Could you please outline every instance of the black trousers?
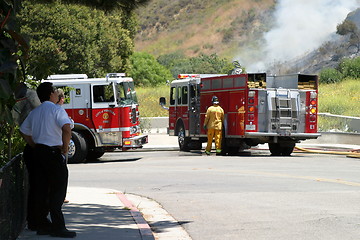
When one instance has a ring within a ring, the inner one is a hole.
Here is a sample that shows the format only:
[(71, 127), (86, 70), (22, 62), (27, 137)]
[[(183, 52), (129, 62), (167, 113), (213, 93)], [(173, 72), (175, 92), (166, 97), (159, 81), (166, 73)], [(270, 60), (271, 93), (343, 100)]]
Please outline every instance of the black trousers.
[(34, 151), (34, 155), (36, 158), (37, 175), (36, 179), (37, 189), (37, 195), (36, 197), (37, 201), (36, 205), (38, 222), (40, 225), (46, 222), (48, 213), (50, 213), (53, 231), (57, 231), (65, 229), (65, 222), (62, 210), (62, 206), (66, 196), (68, 180), (68, 171), (66, 161), (59, 148), (46, 146), (47, 145), (37, 144)]
[(23, 154), (23, 158), (28, 172), (29, 188), (28, 194), (27, 209), (27, 216), (28, 228), (34, 230), (38, 229), (36, 215), (36, 199), (37, 189), (36, 178), (38, 174), (36, 172), (37, 168), (35, 167), (34, 150), (31, 146), (27, 144), (24, 149)]

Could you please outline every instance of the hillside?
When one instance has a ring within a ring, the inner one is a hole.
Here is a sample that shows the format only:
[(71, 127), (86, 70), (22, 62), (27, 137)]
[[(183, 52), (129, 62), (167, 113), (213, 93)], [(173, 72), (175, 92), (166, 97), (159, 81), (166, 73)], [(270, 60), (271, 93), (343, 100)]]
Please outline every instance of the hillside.
[(200, 53), (210, 54), (216, 53), (220, 56), (232, 58), (235, 52), (242, 46), (259, 37), (263, 32), (269, 30), (270, 24), (271, 13), (275, 0), (178, 0), (174, 1), (160, 0), (153, 0), (146, 6), (138, 9), (140, 29), (136, 38), (135, 45), (137, 51), (145, 51), (158, 56), (164, 54), (176, 52), (182, 52), (188, 56), (194, 56)]
[[(140, 27), (135, 42), (136, 51), (145, 51), (156, 56), (174, 52), (183, 53), (187, 56), (196, 56), (201, 53), (210, 54), (215, 53), (230, 60), (239, 60), (249, 71), (265, 71), (278, 74), (293, 72), (318, 73), (323, 67), (336, 67), (340, 58), (359, 55), (347, 47), (348, 36), (340, 36), (336, 34), (336, 26), (347, 17), (360, 27), (360, 10), (355, 11), (349, 15), (350, 9), (354, 10), (360, 4), (359, 0), (342, 1), (334, 0), (331, 6), (323, 5), (316, 7), (324, 9), (320, 12), (315, 8), (317, 0), (306, 6), (299, 1), (265, 0), (180, 0), (173, 1), (159, 0), (152, 0), (149, 4), (138, 9)], [(333, 18), (329, 22), (329, 15)]]

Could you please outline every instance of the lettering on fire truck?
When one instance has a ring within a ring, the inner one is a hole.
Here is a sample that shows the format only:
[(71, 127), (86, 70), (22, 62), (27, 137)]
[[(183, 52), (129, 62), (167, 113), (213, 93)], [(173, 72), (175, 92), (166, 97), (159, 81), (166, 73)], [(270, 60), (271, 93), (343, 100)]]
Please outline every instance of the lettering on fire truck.
[(160, 98), (160, 105), (169, 110), (169, 134), (178, 136), (179, 148), (184, 151), (202, 149), (202, 143), (207, 141), (206, 131), (202, 128), (207, 108), (212, 105), (211, 98), (216, 95), (225, 114), (222, 143), (222, 154), (235, 154), (243, 150), (259, 144), (268, 143), (271, 155), (290, 155), (298, 142), (308, 139), (316, 138), (321, 135), (317, 132), (318, 90), (318, 77), (314, 75), (296, 74), (280, 76), (268, 76), (264, 73), (243, 73), (239, 70), (239, 74), (229, 75), (189, 74), (180, 74), (177, 79), (170, 83), (169, 107), (164, 107), (166, 103), (166, 97)]
[(106, 151), (110, 151), (116, 148), (122, 149), (123, 151), (134, 148), (141, 148), (148, 140), (147, 135), (140, 135), (138, 103), (133, 79), (125, 76), (125, 74), (114, 73), (107, 74), (105, 78), (88, 78), (86, 74), (76, 74), (50, 75), (46, 81), (51, 81), (56, 88), (62, 88), (65, 93), (65, 101), (63, 106), (69, 116), (74, 122), (74, 126), (69, 148), (69, 162), (83, 162), (87, 160), (92, 160), (101, 157)]

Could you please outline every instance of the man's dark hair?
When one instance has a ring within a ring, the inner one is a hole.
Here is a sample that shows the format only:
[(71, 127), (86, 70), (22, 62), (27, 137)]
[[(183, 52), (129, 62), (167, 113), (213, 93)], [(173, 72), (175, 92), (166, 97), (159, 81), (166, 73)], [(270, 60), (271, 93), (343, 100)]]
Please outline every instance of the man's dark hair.
[(44, 82), (39, 85), (36, 90), (38, 96), (41, 102), (47, 101), (50, 100), (50, 96), (55, 90), (52, 83), (50, 82)]

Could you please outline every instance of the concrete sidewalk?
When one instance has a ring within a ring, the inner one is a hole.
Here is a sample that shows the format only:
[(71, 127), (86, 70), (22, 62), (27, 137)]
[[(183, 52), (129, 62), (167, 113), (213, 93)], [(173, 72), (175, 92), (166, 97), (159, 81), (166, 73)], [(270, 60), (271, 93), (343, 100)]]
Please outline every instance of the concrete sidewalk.
[[(76, 239), (81, 240), (91, 240), (106, 239), (110, 240), (114, 239), (145, 239), (152, 240), (154, 239), (150, 227), (142, 222), (137, 223), (132, 214), (137, 214), (138, 211), (125, 204), (122, 200), (127, 198), (122, 193), (108, 189), (101, 189), (70, 187), (67, 194), (67, 198), (70, 202), (63, 205), (63, 211), (66, 222), (67, 228), (72, 231), (76, 231), (77, 235)], [(36, 234), (36, 232), (25, 229), (18, 239), (24, 240), (47, 239), (54, 239), (53, 237), (47, 236), (40, 236)]]
[[(118, 191), (110, 189), (89, 188), (75, 187), (69, 187), (66, 199), (70, 202), (63, 205), (63, 211), (66, 222), (67, 228), (72, 231), (77, 231), (76, 240), (98, 240), (102, 239), (111, 240), (150, 240), (161, 239), (165, 240), (178, 239), (189, 240), (191, 239), (182, 227), (157, 203), (149, 199), (134, 195), (128, 194), (124, 194)], [(18, 238), (20, 240), (49, 240), (55, 237), (37, 235), (36, 232), (25, 229)], [(167, 232), (161, 233), (153, 233), (147, 221), (162, 221), (172, 226)], [(143, 215), (147, 216), (147, 220), (143, 219)], [(55, 238), (56, 239), (64, 239), (62, 238)]]

